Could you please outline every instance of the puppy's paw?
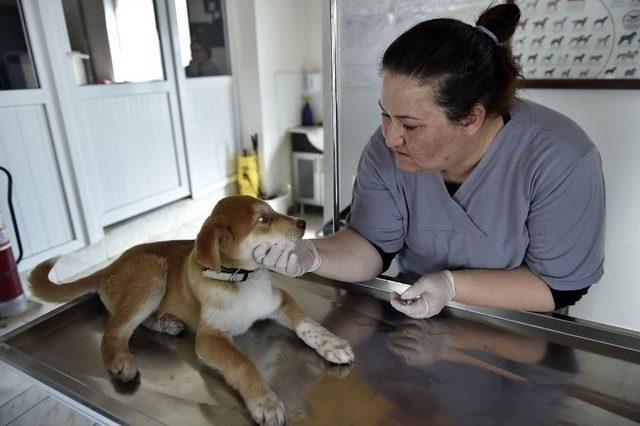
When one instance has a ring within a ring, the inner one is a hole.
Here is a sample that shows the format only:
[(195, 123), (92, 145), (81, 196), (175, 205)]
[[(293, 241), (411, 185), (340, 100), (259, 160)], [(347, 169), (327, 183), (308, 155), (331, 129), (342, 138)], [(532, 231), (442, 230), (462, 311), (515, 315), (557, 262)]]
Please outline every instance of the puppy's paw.
[(333, 336), (336, 340), (323, 345), (316, 349), (321, 356), (330, 362), (337, 364), (348, 364), (353, 362), (354, 358), (354, 354), (350, 345), (342, 339)]
[(313, 348), (324, 358), (330, 362), (337, 364), (347, 364), (353, 362), (354, 358), (354, 353), (349, 343), (345, 340), (337, 336), (318, 324), (306, 321), (302, 321), (296, 329), (297, 335), (306, 343)]
[(177, 336), (185, 330), (185, 324), (179, 319), (173, 315), (169, 314), (165, 314), (159, 318), (157, 324), (159, 331), (173, 336)]
[(247, 401), (247, 405), (250, 413), (254, 421), (260, 425), (277, 426), (284, 424), (284, 405), (271, 390), (267, 395), (264, 395)]
[(115, 355), (108, 368), (109, 371), (114, 378), (115, 379), (122, 382), (128, 382), (132, 380), (136, 377), (138, 370), (133, 355), (127, 352), (123, 352)]

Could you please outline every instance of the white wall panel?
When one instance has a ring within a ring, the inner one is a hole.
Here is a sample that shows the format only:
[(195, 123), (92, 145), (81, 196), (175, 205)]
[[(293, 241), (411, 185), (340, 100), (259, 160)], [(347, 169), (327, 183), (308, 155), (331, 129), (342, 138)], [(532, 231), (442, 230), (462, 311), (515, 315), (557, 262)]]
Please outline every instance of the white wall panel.
[(184, 124), (187, 135), (187, 147), (192, 191), (196, 193), (203, 188), (220, 183), (235, 172), (235, 162), (237, 150), (237, 144), (235, 126), (235, 111), (232, 79), (216, 77), (217, 83), (201, 84), (198, 80), (190, 79), (186, 81), (186, 88), (183, 100), (185, 107)]
[[(0, 108), (0, 164), (9, 169), (14, 179), (13, 200), (26, 258), (69, 242), (75, 239), (73, 228), (61, 182), (57, 161), (54, 153), (46, 115), (43, 104)], [(5, 222), (11, 230), (10, 236), (15, 243), (15, 235), (11, 226), (8, 206), (6, 181), (3, 174), (1, 179), (0, 200), (0, 208)]]
[(182, 184), (180, 179), (179, 158), (176, 147), (168, 93), (150, 93), (88, 99), (84, 99), (82, 109), (85, 139), (84, 143), (95, 168), (100, 194), (98, 198), (101, 203), (99, 211), (103, 213), (103, 224), (108, 224), (128, 216), (108, 215), (108, 213), (179, 188)]
[(566, 114), (583, 128), (597, 146), (602, 158), (607, 200), (607, 214), (605, 250), (604, 276), (598, 284), (593, 285), (586, 296), (570, 309), (570, 315), (577, 317), (640, 331), (640, 315), (637, 304), (640, 299), (640, 270), (635, 266), (640, 255), (640, 195), (637, 190), (640, 184), (640, 171), (637, 166), (640, 155), (640, 145), (637, 138), (640, 133), (640, 122), (634, 119), (640, 111), (640, 98), (637, 91), (611, 90), (529, 90), (522, 92), (522, 96)]
[(255, 26), (258, 55), (259, 89), (262, 119), (261, 135), (262, 143), (260, 162), (261, 170), (261, 188), (267, 194), (272, 194), (282, 190), (290, 183), (291, 155), (283, 155), (289, 148), (285, 134), (279, 133), (277, 112), (275, 105), (278, 99), (276, 73), (301, 72), (316, 68), (321, 58), (311, 57), (320, 52), (319, 48), (310, 47), (309, 42), (317, 39), (307, 37), (307, 17), (310, 9), (318, 10), (312, 5), (316, 0), (303, 1), (295, 0), (255, 1)]

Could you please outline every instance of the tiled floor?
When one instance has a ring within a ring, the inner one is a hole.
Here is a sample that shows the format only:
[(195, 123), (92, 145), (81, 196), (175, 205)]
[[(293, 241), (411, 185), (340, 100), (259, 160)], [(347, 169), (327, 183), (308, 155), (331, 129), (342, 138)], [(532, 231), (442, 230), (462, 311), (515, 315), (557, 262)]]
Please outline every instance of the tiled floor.
[[(88, 274), (108, 264), (123, 251), (134, 245), (149, 241), (158, 241), (174, 239), (194, 239), (202, 223), (217, 200), (213, 198), (196, 200), (182, 200), (157, 210), (119, 224), (106, 230), (104, 239), (98, 243), (61, 257), (56, 265), (53, 278), (64, 281)], [(46, 425), (50, 426), (65, 425), (94, 425), (93, 421), (49, 396), (42, 387), (25, 376), (0, 364), (0, 425), (24, 426)], [(45, 302), (31, 297), (25, 287), (29, 301), (29, 309), (22, 315), (0, 322), (0, 336), (20, 327), (49, 312), (60, 305)], [(303, 217), (307, 222), (306, 238), (312, 237), (322, 224), (322, 215), (318, 210), (308, 209)], [(29, 271), (24, 271), (21, 275), (24, 284)]]

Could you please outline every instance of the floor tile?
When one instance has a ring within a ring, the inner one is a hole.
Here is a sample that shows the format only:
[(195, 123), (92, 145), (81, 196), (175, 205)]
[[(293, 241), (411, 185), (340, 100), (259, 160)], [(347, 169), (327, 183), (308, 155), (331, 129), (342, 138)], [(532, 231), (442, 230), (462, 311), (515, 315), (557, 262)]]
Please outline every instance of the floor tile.
[(0, 407), (0, 424), (6, 424), (11, 422), (48, 397), (47, 393), (42, 390), (39, 386), (32, 385), (25, 390), (25, 391), (18, 395), (8, 402)]
[(36, 405), (8, 424), (12, 426), (91, 426), (95, 423), (82, 414), (72, 409), (50, 397), (47, 397)]
[(33, 384), (31, 381), (25, 380), (24, 376), (18, 375), (2, 364), (0, 364), (0, 407), (7, 403), (20, 394), (28, 389)]

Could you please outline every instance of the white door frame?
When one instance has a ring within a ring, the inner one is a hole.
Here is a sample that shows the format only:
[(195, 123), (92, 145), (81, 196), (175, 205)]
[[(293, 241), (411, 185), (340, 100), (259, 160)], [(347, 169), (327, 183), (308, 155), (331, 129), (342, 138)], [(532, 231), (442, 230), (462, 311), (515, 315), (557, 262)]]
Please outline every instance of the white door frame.
[(55, 90), (57, 104), (60, 111), (61, 123), (66, 136), (66, 143), (65, 150), (69, 158), (69, 162), (73, 169), (74, 184), (78, 197), (83, 219), (87, 243), (92, 244), (104, 238), (104, 231), (99, 222), (99, 216), (95, 208), (97, 195), (93, 193), (92, 188), (96, 188), (88, 164), (83, 157), (80, 147), (82, 139), (81, 134), (77, 125), (76, 110), (74, 106), (74, 94), (71, 89), (75, 84), (74, 76), (68, 69), (68, 63), (63, 56), (55, 53), (58, 46), (64, 45), (67, 36), (66, 29), (63, 33), (53, 23), (56, 13), (63, 11), (60, 1), (38, 0), (24, 0), (22, 1), (32, 3), (33, 14), (38, 20), (39, 30), (36, 35), (43, 38), (46, 31), (47, 37), (42, 42), (42, 50), (47, 57), (52, 76), (56, 74), (56, 78), (52, 78), (52, 86)]
[[(226, 0), (222, 1), (225, 29), (225, 35), (227, 46), (229, 70), (231, 75), (205, 76), (194, 78), (186, 78), (181, 61), (181, 56), (179, 34), (175, 2), (171, 0), (161, 0), (166, 2), (166, 8), (170, 32), (170, 39), (173, 52), (172, 64), (175, 75), (176, 86), (182, 119), (189, 114), (188, 102), (186, 100), (187, 89), (202, 87), (209, 87), (219, 85), (227, 85), (231, 84), (234, 98), (234, 124), (236, 153), (240, 151), (240, 130), (237, 85), (234, 70), (234, 53), (232, 37), (229, 30), (228, 15), (228, 9), (226, 5)], [(191, 193), (194, 198), (225, 187), (237, 181), (235, 174), (204, 188), (195, 188), (191, 184)], [(196, 154), (191, 146), (188, 126), (183, 126), (186, 154), (189, 159)]]
[[(66, 125), (72, 163), (74, 168), (83, 215), (86, 219), (86, 232), (90, 243), (96, 242), (104, 237), (103, 227), (105, 223), (113, 222), (141, 212), (147, 206), (153, 206), (184, 197), (190, 193), (181, 122), (176, 87), (174, 83), (173, 55), (165, 4), (165, 0), (155, 0), (155, 10), (165, 76), (164, 80), (145, 83), (130, 83), (107, 85), (97, 85), (77, 86), (68, 53), (71, 52), (61, 0), (29, 0), (37, 3), (43, 31), (47, 34), (46, 41), (51, 62), (63, 120)], [(174, 190), (126, 206), (110, 216), (97, 211), (96, 206), (102, 195), (93, 193), (100, 190), (100, 184), (90, 168), (92, 163), (82, 146), (83, 134), (79, 110), (82, 100), (123, 95), (141, 94), (144, 93), (168, 93), (178, 167), (180, 186)]]
[(52, 143), (52, 147), (61, 181), (62, 190), (65, 198), (74, 238), (66, 243), (49, 249), (25, 259), (20, 265), (20, 270), (29, 269), (41, 261), (54, 256), (77, 249), (85, 245), (87, 238), (85, 223), (81, 214), (81, 203), (69, 151), (67, 143), (66, 132), (61, 117), (60, 103), (57, 97), (51, 65), (44, 41), (44, 36), (37, 4), (34, 0), (19, 0), (18, 4), (22, 12), (26, 28), (26, 36), (31, 49), (32, 58), (38, 81), (40, 87), (33, 89), (9, 90), (0, 92), (0, 108), (24, 105), (42, 105), (45, 113)]

